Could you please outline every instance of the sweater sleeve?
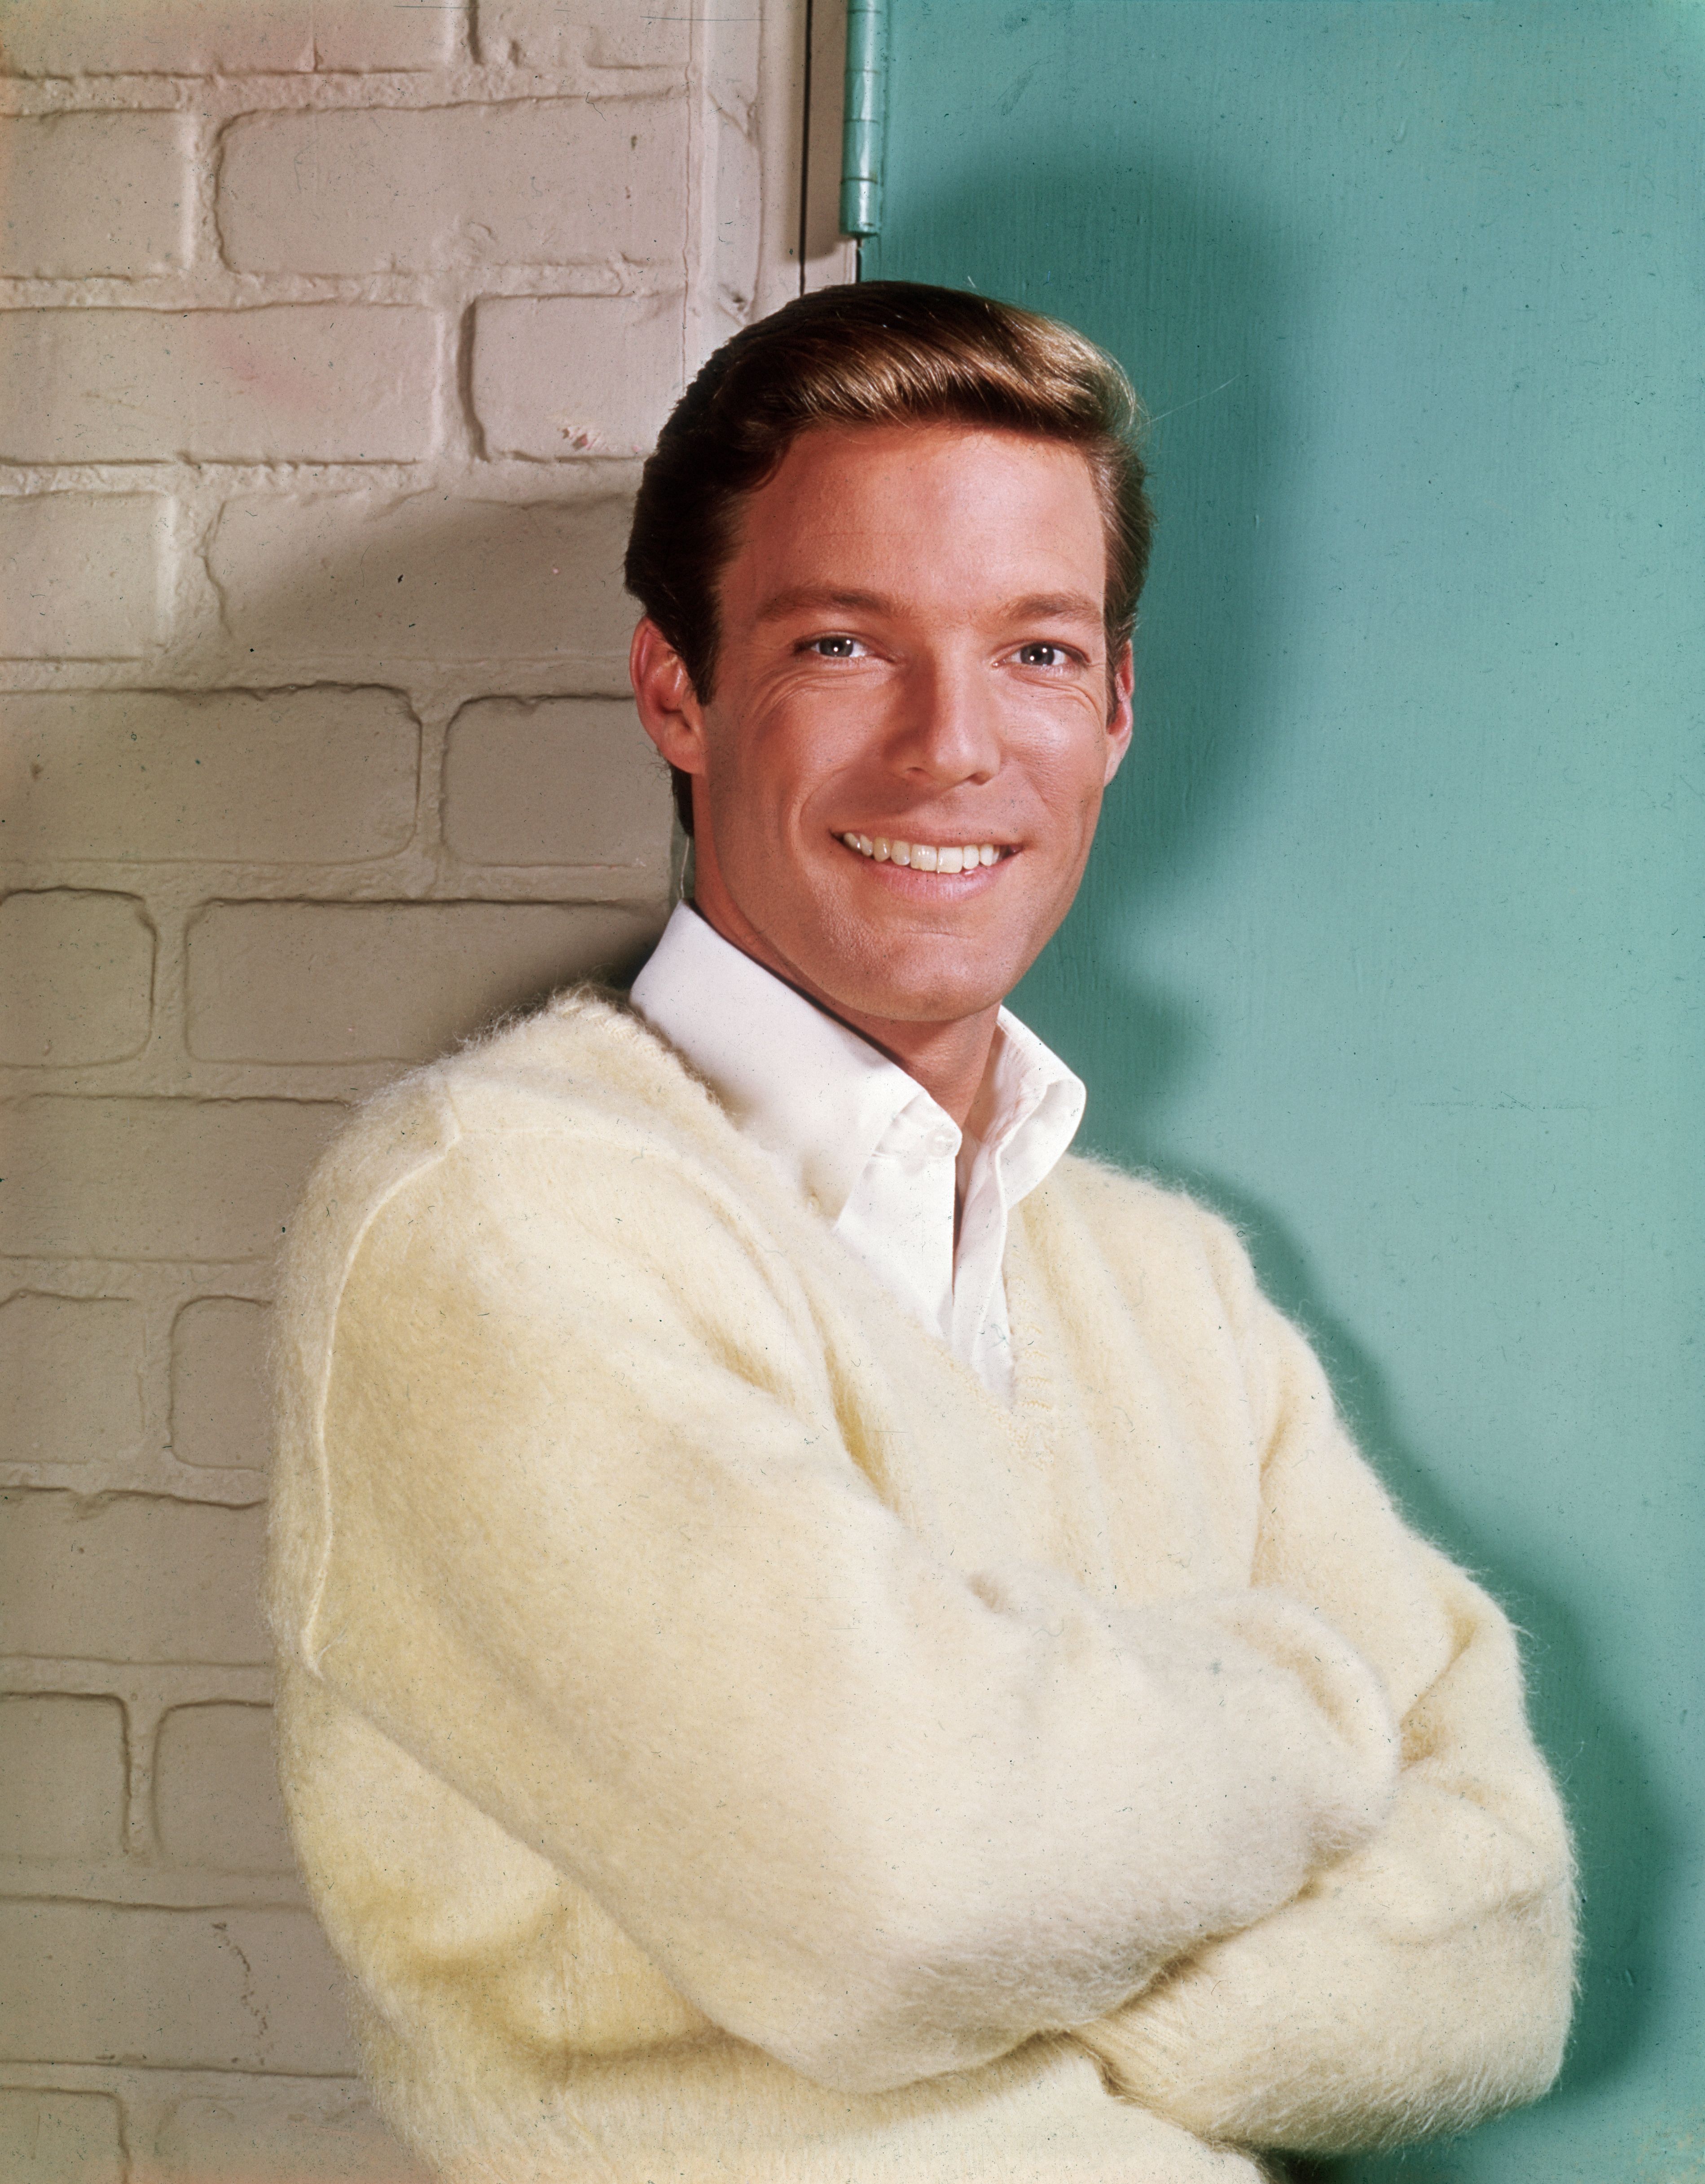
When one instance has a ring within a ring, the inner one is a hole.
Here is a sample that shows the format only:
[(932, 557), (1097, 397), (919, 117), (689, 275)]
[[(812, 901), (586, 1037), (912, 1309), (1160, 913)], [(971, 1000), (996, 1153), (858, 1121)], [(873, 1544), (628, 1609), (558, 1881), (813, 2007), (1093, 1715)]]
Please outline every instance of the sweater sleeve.
[(1031, 2036), (1100, 2016), (1192, 1947), (1277, 1910), (1322, 1864), (1369, 1836), (1386, 1811), (1393, 1763), (1390, 1718), (1370, 1671), (1316, 1613), (1274, 1591), (1242, 1591), (1151, 1608), (1112, 1607), (1036, 1566), (964, 1573), (926, 1549), (852, 1462), (798, 1278), (740, 1202), (664, 1157), (547, 1134), (465, 1140), (397, 1190), (368, 1222), (343, 1279), (323, 1399), (322, 1548), (302, 1565), (296, 1604), (274, 1595), (282, 1642), (323, 1685), (595, 1897), (687, 1998), (719, 2025), (822, 2082), (871, 2091), (984, 2061)]
[(1574, 1892), (1570, 1846), (1559, 1800), (1526, 1724), (1515, 1641), (1503, 1613), (1462, 1572), (1406, 1529), (1338, 1424), (1323, 1372), (1302, 1338), (1256, 1292), (1240, 1247), (1214, 1223), (1229, 1312), (1240, 1331), (1249, 1384), (1268, 1420), (1262, 1519), (1254, 1578), (1313, 1607), (1379, 1670), (1400, 1723), (1402, 1758), (1393, 1809), (1379, 1834), (1321, 1872), (1284, 1908), (1187, 1956), (1141, 1995), (1076, 2036), (1100, 2058), (1112, 2086), (1206, 2137), (1261, 2147), (1328, 2153), (1455, 2130), (1545, 2092), (1559, 2066), (1573, 1996)]

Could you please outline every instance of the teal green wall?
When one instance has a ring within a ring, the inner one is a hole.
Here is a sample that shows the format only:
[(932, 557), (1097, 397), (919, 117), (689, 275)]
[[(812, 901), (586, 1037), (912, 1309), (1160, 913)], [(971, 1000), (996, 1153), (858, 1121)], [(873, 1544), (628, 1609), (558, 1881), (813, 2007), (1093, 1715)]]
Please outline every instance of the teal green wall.
[(1243, 1221), (1269, 1287), (1313, 1330), (1365, 1444), (1417, 1522), (1487, 1578), (1523, 1625), (1539, 1724), (1574, 1806), (1584, 1862), (1589, 1937), (1580, 2020), (1562, 2090), (1538, 2109), (1453, 2142), (1328, 2174), (1535, 2184), (1671, 2184), (1705, 2176), (1699, 1579), (1705, 1190), (1700, 1106), (1705, 880), (1701, 404), (1705, 7), (1138, 0), (894, 0), (885, 226), (864, 270), (975, 287), (1061, 313), (1119, 354), (1150, 405), (1160, 543), (1139, 648), (1142, 746), (1117, 786), (1081, 904), (1017, 1004), (1089, 1078), (1093, 1144), (1189, 1182)]

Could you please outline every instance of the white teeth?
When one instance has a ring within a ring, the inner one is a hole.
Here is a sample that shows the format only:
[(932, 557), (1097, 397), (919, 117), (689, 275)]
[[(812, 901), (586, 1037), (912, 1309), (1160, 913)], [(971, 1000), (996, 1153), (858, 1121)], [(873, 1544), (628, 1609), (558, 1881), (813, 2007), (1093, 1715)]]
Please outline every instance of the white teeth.
[(891, 861), (903, 867), (951, 876), (999, 862), (1003, 852), (993, 844), (934, 845), (912, 843), (850, 831), (839, 837), (845, 845), (866, 859), (879, 862)]

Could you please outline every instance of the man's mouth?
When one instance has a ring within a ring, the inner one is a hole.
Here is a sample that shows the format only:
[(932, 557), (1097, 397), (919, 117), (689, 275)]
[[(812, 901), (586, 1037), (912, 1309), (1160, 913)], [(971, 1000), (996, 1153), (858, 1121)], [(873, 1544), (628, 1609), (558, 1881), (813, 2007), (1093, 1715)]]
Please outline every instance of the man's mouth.
[(937, 844), (917, 843), (848, 831), (839, 837), (844, 845), (867, 860), (894, 864), (919, 872), (956, 875), (995, 864), (1012, 853), (1007, 846), (985, 844)]

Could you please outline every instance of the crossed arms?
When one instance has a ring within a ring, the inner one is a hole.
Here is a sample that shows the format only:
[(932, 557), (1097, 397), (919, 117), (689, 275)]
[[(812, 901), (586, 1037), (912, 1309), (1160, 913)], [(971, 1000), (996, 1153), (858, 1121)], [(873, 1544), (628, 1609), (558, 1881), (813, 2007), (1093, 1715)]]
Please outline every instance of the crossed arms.
[[(477, 1089), (448, 1105), (433, 1146), (350, 1230), (318, 1365), (320, 1474), (285, 1509), (275, 1620), (304, 1668), (599, 1904), (697, 2016), (824, 2083), (869, 2091), (978, 2065), (1040, 2032), (1067, 2033), (1097, 2056), (1111, 2086), (1206, 2137), (1322, 2150), (1456, 2125), (1543, 2090), (1566, 2029), (1572, 1942), (1568, 1847), (1554, 1794), (1524, 1725), (1513, 1641), (1490, 1601), (1404, 1528), (1346, 1440), (1307, 1346), (1259, 1296), (1235, 1240), (1195, 1207), (1076, 1164), (1026, 1209), (1026, 1292), (1071, 1356), (1089, 1446), (1106, 1449), (1108, 1405), (1133, 1405), (1128, 1470), (1046, 1490), (997, 1464), (979, 1502), (968, 1466), (996, 1424), (837, 1259), (833, 1240), (734, 1151), (596, 1111), (492, 1122)], [(1148, 1361), (1128, 1387), (1095, 1384), (1096, 1342)], [(1078, 1554), (1037, 1552), (1052, 1509)]]

